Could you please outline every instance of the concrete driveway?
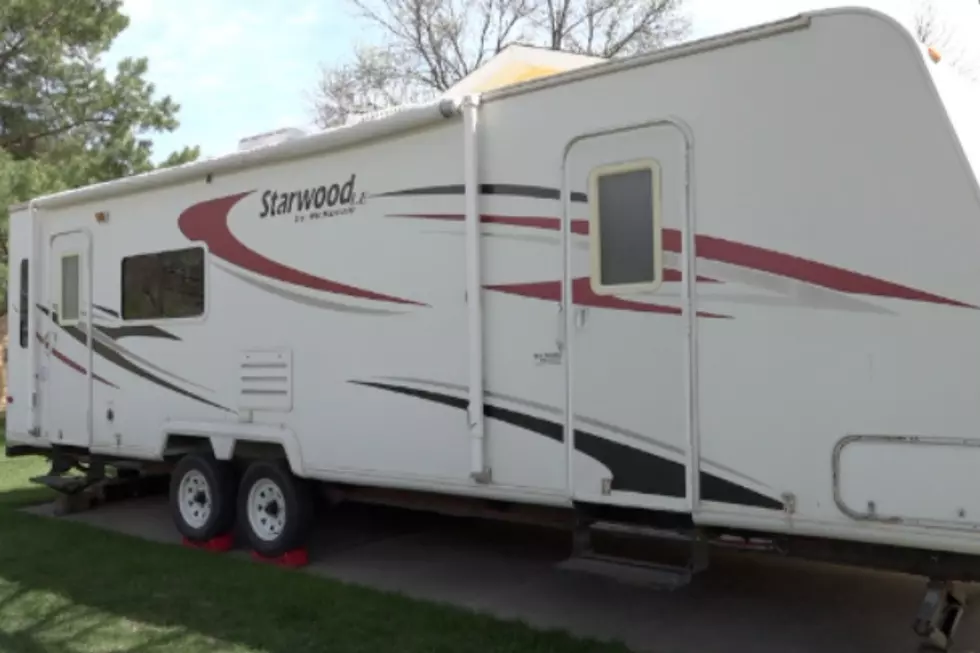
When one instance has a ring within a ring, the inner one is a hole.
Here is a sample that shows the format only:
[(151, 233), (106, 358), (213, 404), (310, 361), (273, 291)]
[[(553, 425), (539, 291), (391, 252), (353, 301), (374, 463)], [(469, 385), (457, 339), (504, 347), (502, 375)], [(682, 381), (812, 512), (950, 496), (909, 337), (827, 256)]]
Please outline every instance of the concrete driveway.
[[(710, 568), (686, 588), (666, 592), (628, 585), (556, 567), (567, 554), (567, 540), (529, 528), (353, 504), (340, 507), (317, 531), (308, 572), (431, 600), (451, 603), (548, 628), (558, 628), (598, 638), (622, 640), (639, 653), (728, 653), (733, 651), (759, 653), (914, 653), (917, 641), (910, 627), (925, 583), (922, 579), (746, 554), (725, 553), (713, 555)], [(91, 511), (62, 517), (153, 540), (177, 543), (181, 541), (170, 521), (165, 497), (149, 497), (105, 505)], [(980, 604), (966, 614), (958, 634), (956, 651), (980, 650)], [(50, 514), (50, 508), (42, 506), (31, 511)]]

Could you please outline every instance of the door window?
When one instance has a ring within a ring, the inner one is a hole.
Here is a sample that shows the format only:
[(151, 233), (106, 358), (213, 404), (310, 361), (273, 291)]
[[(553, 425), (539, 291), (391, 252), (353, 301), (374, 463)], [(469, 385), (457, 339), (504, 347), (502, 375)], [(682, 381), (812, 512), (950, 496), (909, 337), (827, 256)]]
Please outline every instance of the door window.
[(590, 232), (592, 241), (592, 287), (598, 293), (621, 293), (625, 291), (653, 291), (659, 286), (661, 278), (660, 188), (659, 167), (652, 159), (597, 168), (591, 173), (589, 196), (592, 213)]
[(79, 321), (80, 301), (80, 258), (78, 254), (66, 254), (61, 257), (61, 282), (59, 322), (62, 324), (75, 322)]

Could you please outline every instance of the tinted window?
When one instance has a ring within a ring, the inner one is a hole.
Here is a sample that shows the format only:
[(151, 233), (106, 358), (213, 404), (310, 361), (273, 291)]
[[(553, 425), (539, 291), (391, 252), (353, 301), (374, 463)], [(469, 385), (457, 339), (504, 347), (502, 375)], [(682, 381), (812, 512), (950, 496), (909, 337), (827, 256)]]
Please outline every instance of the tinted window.
[(25, 349), (28, 346), (29, 336), (28, 328), (29, 298), (29, 266), (27, 258), (21, 260), (20, 264), (19, 285), (19, 330), (20, 346)]
[(59, 316), (59, 321), (74, 321), (79, 319), (79, 310), (80, 290), (79, 286), (80, 260), (77, 254), (63, 256), (61, 260), (61, 292)]
[(605, 285), (648, 283), (655, 281), (653, 170), (645, 168), (598, 176), (597, 184), (597, 198), (600, 256), (600, 284)]
[(199, 247), (138, 255), (124, 258), (122, 262), (122, 318), (128, 320), (185, 318), (201, 315), (204, 311), (204, 249)]

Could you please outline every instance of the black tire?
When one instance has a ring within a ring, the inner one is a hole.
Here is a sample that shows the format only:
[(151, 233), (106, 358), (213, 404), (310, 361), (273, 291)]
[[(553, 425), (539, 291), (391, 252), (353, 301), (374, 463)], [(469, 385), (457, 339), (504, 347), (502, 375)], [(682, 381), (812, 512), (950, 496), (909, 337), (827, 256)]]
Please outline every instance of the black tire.
[[(237, 486), (233, 467), (230, 463), (216, 460), (211, 454), (193, 453), (186, 455), (178, 462), (171, 475), (169, 491), (170, 508), (173, 521), (178, 531), (189, 540), (196, 542), (203, 542), (233, 531), (236, 515), (236, 498)], [(210, 499), (210, 514), (201, 525), (189, 523), (182, 514), (180, 504), (181, 498), (181, 483), (189, 474), (199, 474), (204, 480)]]
[[(238, 522), (253, 551), (265, 557), (278, 557), (290, 551), (305, 547), (308, 541), (314, 513), (312, 492), (308, 482), (293, 475), (284, 461), (259, 460), (251, 463), (243, 475), (239, 486), (238, 497)], [(281, 528), (273, 535), (268, 532), (264, 535), (257, 531), (250, 518), (251, 514), (260, 520), (271, 517), (282, 517)], [(258, 494), (251, 498), (252, 489), (258, 486), (257, 491), (262, 492), (263, 488), (269, 488), (270, 484), (278, 489), (278, 493)], [(250, 513), (249, 506), (250, 499), (256, 503), (254, 511)], [(263, 512), (258, 509), (259, 504), (266, 506)], [(276, 506), (274, 515), (269, 511)], [(279, 497), (284, 505), (279, 505)]]

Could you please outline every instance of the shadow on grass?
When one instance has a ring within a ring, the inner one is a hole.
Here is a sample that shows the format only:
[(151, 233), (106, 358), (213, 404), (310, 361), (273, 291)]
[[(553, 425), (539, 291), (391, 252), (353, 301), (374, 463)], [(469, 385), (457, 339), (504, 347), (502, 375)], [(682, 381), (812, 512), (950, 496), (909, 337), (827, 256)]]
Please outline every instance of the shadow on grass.
[[(224, 650), (296, 653), (301, 651), (362, 652), (396, 651), (400, 653), (474, 650), (515, 653), (553, 651), (627, 651), (624, 646), (580, 640), (559, 632), (542, 632), (517, 622), (506, 622), (464, 610), (426, 602), (211, 553), (140, 540), (88, 526), (29, 515), (10, 509), (10, 501), (20, 501), (0, 493), (0, 614), (0, 650), (36, 651), (209, 651)], [(76, 632), (66, 640), (56, 639), (63, 633)]]

